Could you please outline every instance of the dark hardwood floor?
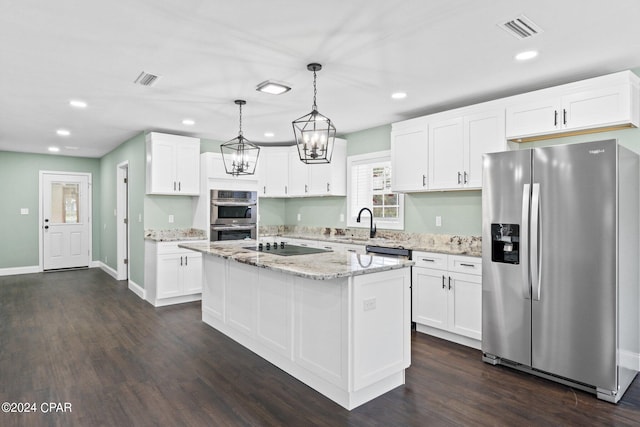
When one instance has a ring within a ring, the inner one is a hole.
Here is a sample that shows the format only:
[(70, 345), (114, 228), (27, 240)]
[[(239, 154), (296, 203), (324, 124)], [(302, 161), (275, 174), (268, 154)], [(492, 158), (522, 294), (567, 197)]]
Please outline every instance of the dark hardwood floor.
[[(614, 405), (598, 400), (592, 395), (509, 369), (484, 364), (478, 351), (420, 334), (412, 337), (412, 364), (407, 373), (406, 384), (352, 411), (347, 411), (201, 322), (200, 303), (192, 303), (156, 309), (127, 290), (126, 283), (115, 281), (100, 269), (0, 277), (0, 402), (35, 403), (36, 413), (0, 413), (0, 426), (271, 426), (387, 426), (502, 425), (508, 426), (551, 425), (640, 425), (640, 380), (636, 379), (620, 404)], [(63, 407), (70, 403), (72, 412), (50, 412)]]

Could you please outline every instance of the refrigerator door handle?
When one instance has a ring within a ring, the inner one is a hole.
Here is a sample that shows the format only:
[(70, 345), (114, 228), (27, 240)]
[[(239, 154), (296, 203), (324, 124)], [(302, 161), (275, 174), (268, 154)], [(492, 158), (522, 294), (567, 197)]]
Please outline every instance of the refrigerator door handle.
[(532, 299), (536, 301), (540, 301), (540, 271), (541, 265), (539, 253), (541, 229), (540, 214), (540, 183), (534, 183), (532, 190), (531, 223), (531, 244), (529, 256), (530, 260), (531, 277), (532, 295)]
[(522, 264), (522, 285), (523, 297), (526, 299), (530, 299), (530, 285), (529, 262), (528, 254), (529, 246), (529, 218), (530, 208), (529, 204), (530, 200), (530, 184), (524, 184), (523, 188), (522, 203), (522, 217), (520, 237), (520, 248)]

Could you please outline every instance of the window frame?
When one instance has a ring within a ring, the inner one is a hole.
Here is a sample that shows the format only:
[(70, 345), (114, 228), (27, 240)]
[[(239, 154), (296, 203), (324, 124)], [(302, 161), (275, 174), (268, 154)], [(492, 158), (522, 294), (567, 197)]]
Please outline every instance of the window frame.
[[(391, 167), (391, 150), (382, 151), (350, 156), (347, 157), (347, 222), (346, 220), (347, 227), (358, 228), (368, 228), (369, 221), (368, 216), (360, 223), (356, 222), (357, 215), (360, 208), (367, 207), (373, 211), (372, 201), (368, 206), (359, 207), (357, 211), (352, 211), (352, 202), (354, 195), (352, 190), (353, 172), (354, 166), (372, 164), (388, 161)], [(404, 230), (404, 217), (405, 213), (404, 204), (405, 206), (404, 194), (391, 191), (390, 192), (398, 195), (398, 215), (397, 219), (374, 218), (374, 223), (378, 229), (399, 230)], [(390, 173), (393, 174), (393, 168)]]

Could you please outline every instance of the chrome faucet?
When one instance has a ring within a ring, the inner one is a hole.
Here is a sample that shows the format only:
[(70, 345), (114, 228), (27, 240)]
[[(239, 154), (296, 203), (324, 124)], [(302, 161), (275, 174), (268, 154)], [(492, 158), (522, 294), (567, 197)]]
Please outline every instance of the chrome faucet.
[(370, 236), (368, 237), (373, 238), (375, 235), (376, 231), (376, 227), (373, 223), (373, 216), (372, 211), (368, 208), (365, 207), (360, 210), (356, 219), (356, 222), (360, 223), (361, 221), (361, 215), (363, 211), (368, 211), (370, 215)]

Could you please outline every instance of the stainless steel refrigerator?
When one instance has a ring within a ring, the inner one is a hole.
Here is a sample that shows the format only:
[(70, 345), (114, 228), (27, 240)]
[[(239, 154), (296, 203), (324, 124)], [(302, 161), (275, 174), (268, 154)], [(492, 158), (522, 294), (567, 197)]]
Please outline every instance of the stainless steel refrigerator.
[(633, 380), (639, 368), (640, 336), (638, 267), (639, 259), (639, 181), (638, 156), (612, 140), (528, 149), (484, 155), (482, 203), (483, 222), (482, 241), (482, 342), (483, 360), (488, 363), (506, 365), (592, 392), (602, 399), (617, 403)]

